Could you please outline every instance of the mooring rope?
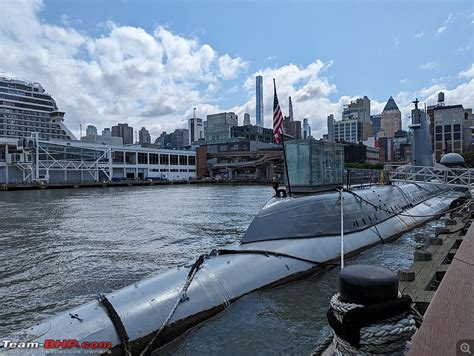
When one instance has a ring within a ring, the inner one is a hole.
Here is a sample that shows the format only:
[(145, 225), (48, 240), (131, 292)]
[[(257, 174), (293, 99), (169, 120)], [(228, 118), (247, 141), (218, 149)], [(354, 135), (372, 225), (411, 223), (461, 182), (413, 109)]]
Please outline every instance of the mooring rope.
[[(416, 331), (421, 315), (411, 307), (409, 311), (365, 326), (360, 328), (360, 336), (359, 347), (355, 346), (346, 340), (334, 333), (333, 338), (333, 352), (337, 355), (362, 355), (385, 354), (403, 354), (406, 348), (407, 343)], [(342, 302), (339, 292), (331, 298), (330, 304), (336, 319), (342, 324), (345, 315), (352, 310), (364, 308), (364, 305)]]
[(331, 332), (316, 348), (312, 351), (311, 356), (318, 356), (322, 355), (325, 350), (330, 346), (333, 340), (333, 335)]
[[(131, 356), (132, 354), (130, 350), (129, 337), (122, 321), (116, 310), (104, 294), (99, 294), (98, 299), (100, 303), (104, 306), (111, 321), (118, 335), (122, 345), (124, 355)], [(74, 317), (80, 320), (82, 320), (75, 315)], [(72, 318), (73, 314), (70, 314)]]
[(186, 281), (181, 290), (175, 303), (169, 313), (167, 317), (164, 321), (161, 326), (150, 341), (140, 353), (140, 356), (149, 355), (153, 349), (153, 345), (158, 337), (169, 322), (174, 314), (180, 303), (188, 300), (186, 293), (190, 285), (201, 266), (204, 262), (206, 255), (200, 255), (191, 268), (187, 276)]
[(451, 209), (446, 210), (440, 213), (435, 214), (419, 215), (408, 214), (400, 213), (394, 213), (394, 212), (387, 209), (385, 209), (371, 202), (354, 192), (349, 190), (343, 190), (346, 192), (351, 194), (362, 201), (372, 206), (377, 210), (385, 211), (386, 212), (390, 214), (401, 216), (417, 218), (421, 218), (436, 217), (446, 213), (449, 213), (470, 205), (473, 203), (468, 198), (466, 202), (465, 202), (458, 206)]
[(263, 255), (267, 257), (273, 256), (278, 257), (288, 258), (309, 263), (311, 264), (323, 266), (339, 266), (340, 264), (338, 263), (324, 262), (308, 259), (301, 257), (280, 252), (266, 250), (244, 249), (239, 250), (231, 249), (215, 249), (211, 251), (210, 256), (219, 255), (245, 254), (254, 254)]

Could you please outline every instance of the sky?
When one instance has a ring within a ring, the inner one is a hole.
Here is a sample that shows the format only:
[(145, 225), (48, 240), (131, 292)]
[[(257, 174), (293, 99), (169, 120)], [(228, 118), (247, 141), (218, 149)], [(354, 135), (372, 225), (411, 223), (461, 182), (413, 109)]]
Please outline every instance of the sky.
[(204, 118), (207, 114), (234, 110), (242, 124), (244, 112), (248, 112), (255, 124), (255, 75), (264, 75), (265, 127), (272, 127), (273, 79), (275, 77), (282, 111), (288, 112), (288, 96), (292, 96), (295, 119), (308, 118), (316, 139), (327, 133), (326, 118), (331, 113), (340, 118), (343, 105), (366, 94), (372, 101), (372, 114), (380, 114), (389, 96), (393, 96), (402, 112), (404, 127), (408, 124), (412, 101), (416, 98), (429, 105), (435, 103), (438, 91), (445, 91), (446, 103), (474, 107), (474, 1), (469, 1), (295, 1), (223, 1), (81, 0), (0, 0), (0, 74), (38, 81), (54, 97), (60, 109), (66, 112), (65, 123), (78, 136), (80, 125), (95, 124), (99, 130), (126, 121), (137, 130), (145, 126), (155, 139), (162, 132), (187, 127), (187, 121), (196, 107), (196, 116)]

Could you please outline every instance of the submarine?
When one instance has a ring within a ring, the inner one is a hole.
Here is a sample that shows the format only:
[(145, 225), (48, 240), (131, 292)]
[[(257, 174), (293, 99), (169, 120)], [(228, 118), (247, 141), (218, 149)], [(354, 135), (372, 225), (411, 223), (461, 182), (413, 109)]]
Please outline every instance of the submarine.
[[(294, 193), (287, 195), (277, 188), (275, 197), (271, 198), (252, 221), (240, 242), (210, 251), (185, 265), (181, 266), (97, 298), (10, 336), (7, 340), (26, 343), (36, 343), (41, 346), (27, 351), (31, 354), (46, 354), (68, 346), (78, 347), (75, 353), (106, 353), (130, 355), (147, 355), (186, 331), (215, 315), (243, 296), (257, 290), (282, 284), (339, 264), (341, 256), (341, 231), (343, 235), (343, 256), (350, 257), (379, 244), (390, 242), (412, 229), (464, 205), (470, 196), (468, 190), (430, 182), (390, 184), (349, 189), (342, 184), (344, 175), (342, 145), (312, 140), (294, 140), (287, 143), (285, 158), (288, 163), (287, 190)], [(1, 352), (14, 354), (17, 350), (4, 343), (0, 346)], [(90, 345), (103, 341), (108, 342), (93, 350), (82, 348), (78, 345)], [(73, 341), (70, 345), (63, 341)]]

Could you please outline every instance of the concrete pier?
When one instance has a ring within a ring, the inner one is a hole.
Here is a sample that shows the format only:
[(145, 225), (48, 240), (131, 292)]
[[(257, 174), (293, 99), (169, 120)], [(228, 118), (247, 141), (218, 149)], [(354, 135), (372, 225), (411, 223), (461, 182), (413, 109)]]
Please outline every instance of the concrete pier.
[(43, 183), (21, 184), (0, 184), (0, 192), (5, 191), (30, 190), (45, 189), (60, 189), (83, 188), (96, 188), (119, 187), (142, 186), (152, 186), (175, 185), (191, 184), (210, 185), (265, 185), (270, 186), (274, 181), (263, 182), (259, 181), (242, 181), (236, 180), (231, 182), (227, 181), (194, 179), (196, 180), (126, 180), (114, 182), (115, 181), (95, 182), (81, 182), (59, 183)]

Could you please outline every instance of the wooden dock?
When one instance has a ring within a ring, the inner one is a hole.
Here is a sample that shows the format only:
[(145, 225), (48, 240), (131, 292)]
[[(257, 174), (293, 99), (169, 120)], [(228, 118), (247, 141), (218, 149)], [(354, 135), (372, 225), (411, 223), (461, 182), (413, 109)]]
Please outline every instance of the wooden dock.
[[(452, 219), (445, 219), (446, 228), (438, 228), (435, 236), (429, 237), (427, 248), (415, 252), (415, 259), (411, 271), (402, 271), (399, 276), (406, 281), (400, 281), (400, 291), (411, 296), (420, 312), (424, 313), (424, 320), (419, 330), (415, 335), (408, 355), (453, 355), (457, 354), (461, 340), (471, 340), (471, 348), (474, 343), (474, 228), (471, 224), (474, 214), (470, 212), (452, 214)], [(414, 281), (409, 281), (414, 275)]]
[(436, 228), (434, 236), (429, 236), (427, 240), (424, 248), (416, 250), (414, 254), (414, 262), (410, 271), (399, 271), (400, 285), (400, 291), (404, 294), (410, 295), (415, 302), (418, 310), (423, 314), (427, 309), (435, 294), (441, 282), (449, 268), (454, 257), (467, 233), (471, 223), (472, 213), (468, 212), (465, 213), (454, 213), (451, 219), (444, 219), (446, 228), (440, 227)]

